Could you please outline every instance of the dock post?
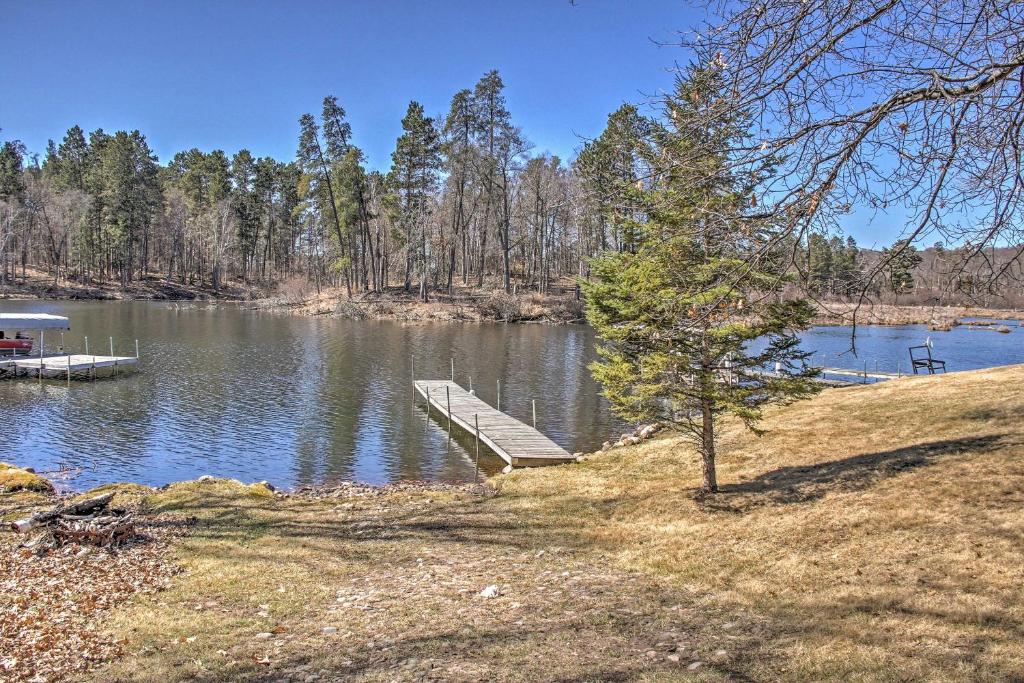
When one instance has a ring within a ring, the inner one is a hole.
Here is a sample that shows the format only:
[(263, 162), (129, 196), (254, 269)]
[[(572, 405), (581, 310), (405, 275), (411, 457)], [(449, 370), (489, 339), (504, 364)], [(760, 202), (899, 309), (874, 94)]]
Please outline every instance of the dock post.
[(451, 379), (454, 383), (455, 377), (455, 368), (454, 357), (452, 357), (451, 360)]
[[(110, 351), (110, 355), (112, 359), (116, 358), (114, 357), (114, 347), (112, 337), (109, 337)], [(117, 375), (117, 360), (113, 360), (114, 365), (114, 375)]]
[(897, 377), (901, 379), (901, 365), (899, 360), (897, 360)]
[(85, 355), (89, 355), (88, 337), (87, 336), (84, 338), (85, 342)]
[(70, 389), (71, 377), (71, 356), (69, 353), (67, 356), (67, 385)]
[(867, 384), (867, 367), (868, 363), (866, 359), (864, 362), (863, 379), (863, 383)]
[(497, 381), (497, 410), (500, 411), (501, 409), (501, 381), (499, 378)]
[(451, 434), (452, 428), (452, 416), (450, 400), (450, 387), (446, 385), (446, 397), (448, 417), (448, 429), (449, 439)]
[(43, 351), (45, 344), (45, 331), (40, 329), (40, 340), (39, 359), (39, 363), (37, 371), (39, 384), (41, 384), (42, 375), (43, 357)]
[(532, 406), (533, 426), (535, 430), (537, 426), (536, 400), (532, 398)]
[(137, 361), (139, 358), (139, 344), (137, 338), (135, 341), (135, 346), (136, 355), (135, 357)]
[(415, 382), (415, 358), (414, 354), (410, 354), (411, 366), (411, 376), (413, 388), (412, 391), (412, 407), (415, 408), (416, 398), (416, 394), (417, 392)]
[(429, 428), (430, 409), (431, 405), (430, 396), (430, 391), (429, 386), (426, 389), (427, 409), (426, 418), (427, 416), (426, 424)]
[(478, 482), (479, 459), (480, 453), (480, 436), (478, 414), (474, 414), (475, 426), (476, 447), (475, 452), (475, 460), (474, 483)]

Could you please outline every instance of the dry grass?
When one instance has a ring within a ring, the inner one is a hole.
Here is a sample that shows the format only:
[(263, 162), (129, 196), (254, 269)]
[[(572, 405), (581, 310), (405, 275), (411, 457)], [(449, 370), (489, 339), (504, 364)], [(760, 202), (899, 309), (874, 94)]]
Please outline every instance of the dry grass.
[[(699, 498), (697, 460), (690, 448), (669, 437), (591, 457), (582, 464), (519, 472), (497, 479), (498, 497), (455, 491), (364, 490), (335, 498), (283, 497), (223, 480), (185, 483), (142, 496), (141, 503), (154, 513), (193, 513), (201, 520), (175, 548), (184, 571), (167, 591), (114, 612), (106, 627), (130, 654), (92, 673), (96, 681), (271, 680), (548, 680), (1024, 680), (1024, 553), (1024, 429), (1024, 366), (828, 390), (812, 401), (777, 410), (768, 419), (769, 434), (758, 440), (727, 424), (723, 430), (720, 465), (723, 494)], [(501, 596), (489, 600), (478, 593), (491, 583), (501, 587)]]
[(835, 302), (823, 302), (818, 304), (818, 312), (815, 318), (815, 324), (832, 325), (851, 325), (855, 314), (857, 325), (877, 325), (892, 326), (918, 324), (937, 324), (942, 327), (955, 325), (959, 319), (976, 317), (1009, 320), (1024, 320), (1024, 314), (1021, 310), (957, 306), (898, 305), (875, 303), (866, 303), (859, 306), (855, 303)]
[(0, 493), (8, 493), (18, 491), (50, 492), (54, 490), (52, 484), (44, 478), (30, 471), (6, 463), (0, 462)]
[(415, 293), (406, 293), (396, 288), (383, 293), (366, 293), (348, 297), (343, 288), (324, 289), (318, 294), (290, 288), (279, 293), (277, 297), (255, 303), (255, 307), (289, 311), (298, 315), (329, 316), (351, 319), (394, 320), (409, 322), (524, 322), (567, 323), (583, 322), (582, 304), (572, 293), (543, 295), (533, 292), (506, 294), (499, 289), (473, 288), (459, 288), (454, 295), (434, 291), (429, 302), (421, 302)]
[(592, 543), (622, 566), (641, 569), (699, 591), (725, 609), (747, 609), (768, 621), (759, 644), (738, 667), (756, 679), (971, 680), (1019, 680), (1024, 678), (1024, 552), (1024, 429), (1024, 365), (934, 378), (910, 378), (868, 387), (827, 391), (817, 399), (776, 411), (766, 423), (771, 433), (757, 440), (733, 427), (724, 431), (720, 469), (725, 492), (715, 497), (696, 498), (698, 463), (690, 448), (668, 439), (590, 459), (583, 467), (512, 474), (503, 488), (525, 514), (574, 518)]

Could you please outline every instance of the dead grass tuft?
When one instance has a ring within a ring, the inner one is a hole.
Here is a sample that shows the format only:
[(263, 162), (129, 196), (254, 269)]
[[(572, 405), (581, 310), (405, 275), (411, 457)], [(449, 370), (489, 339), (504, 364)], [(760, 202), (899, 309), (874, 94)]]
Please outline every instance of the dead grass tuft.
[(54, 487), (50, 482), (37, 474), (10, 464), (0, 462), (0, 493), (6, 493), (18, 491), (30, 491), (44, 493), (54, 492)]

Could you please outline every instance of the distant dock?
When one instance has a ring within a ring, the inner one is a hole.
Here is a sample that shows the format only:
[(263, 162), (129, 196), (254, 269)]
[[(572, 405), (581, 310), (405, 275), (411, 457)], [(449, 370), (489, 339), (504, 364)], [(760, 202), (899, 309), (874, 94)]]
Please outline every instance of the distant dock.
[(0, 376), (16, 377), (23, 376), (57, 379), (93, 379), (102, 374), (115, 374), (122, 368), (136, 365), (139, 361), (138, 357), (120, 356), (105, 356), (74, 354), (66, 355), (24, 356), (0, 358)]
[(486, 403), (453, 381), (445, 380), (419, 380), (414, 382), (415, 390), (428, 401), (429, 410), (436, 410), (441, 416), (471, 435), (475, 436), (510, 466), (515, 467), (543, 466), (574, 461), (574, 456), (537, 430), (502, 412)]

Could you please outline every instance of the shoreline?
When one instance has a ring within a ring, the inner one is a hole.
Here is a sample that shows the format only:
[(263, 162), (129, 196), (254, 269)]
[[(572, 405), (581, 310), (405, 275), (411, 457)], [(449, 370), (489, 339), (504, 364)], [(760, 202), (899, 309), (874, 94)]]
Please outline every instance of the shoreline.
[[(577, 464), (514, 471), (479, 485), (340, 485), (287, 492), (210, 476), (154, 488), (121, 483), (92, 489), (81, 496), (112, 495), (111, 515), (134, 522), (134, 537), (116, 549), (71, 542), (42, 551), (23, 544), (46, 536), (0, 530), (0, 673), (13, 681), (206, 680), (563, 680), (731, 678), (767, 680), (945, 678), (1007, 679), (1016, 673), (1024, 648), (1007, 625), (1021, 619), (1019, 551), (1008, 539), (1020, 534), (1021, 429), (1024, 365), (852, 387), (768, 411), (764, 435), (755, 439), (734, 421), (720, 425), (720, 495), (699, 495), (700, 455), (673, 433), (588, 456)], [(9, 522), (53, 509), (52, 493), (0, 492), (0, 519)], [(864, 424), (872, 424), (872, 440), (864, 441)]]
[[(18, 284), (0, 285), (0, 301), (197, 301), (238, 304), (245, 309), (293, 315), (359, 320), (389, 320), (414, 323), (427, 322), (586, 325), (582, 302), (571, 292), (544, 295), (532, 291), (514, 294), (483, 288), (460, 288), (453, 294), (433, 292), (428, 302), (421, 302), (416, 295), (394, 288), (382, 293), (359, 293), (349, 297), (339, 288), (325, 289), (318, 294), (308, 293), (309, 285), (273, 293), (231, 282), (217, 291), (208, 286), (184, 284), (155, 275), (133, 281), (126, 290), (111, 282), (80, 283), (66, 282), (55, 285), (51, 276), (31, 270), (26, 279)], [(849, 302), (817, 302), (812, 326), (850, 326), (856, 321), (857, 326), (927, 325), (935, 331), (947, 331), (966, 318), (1024, 321), (1024, 310), (958, 305), (857, 304)]]

